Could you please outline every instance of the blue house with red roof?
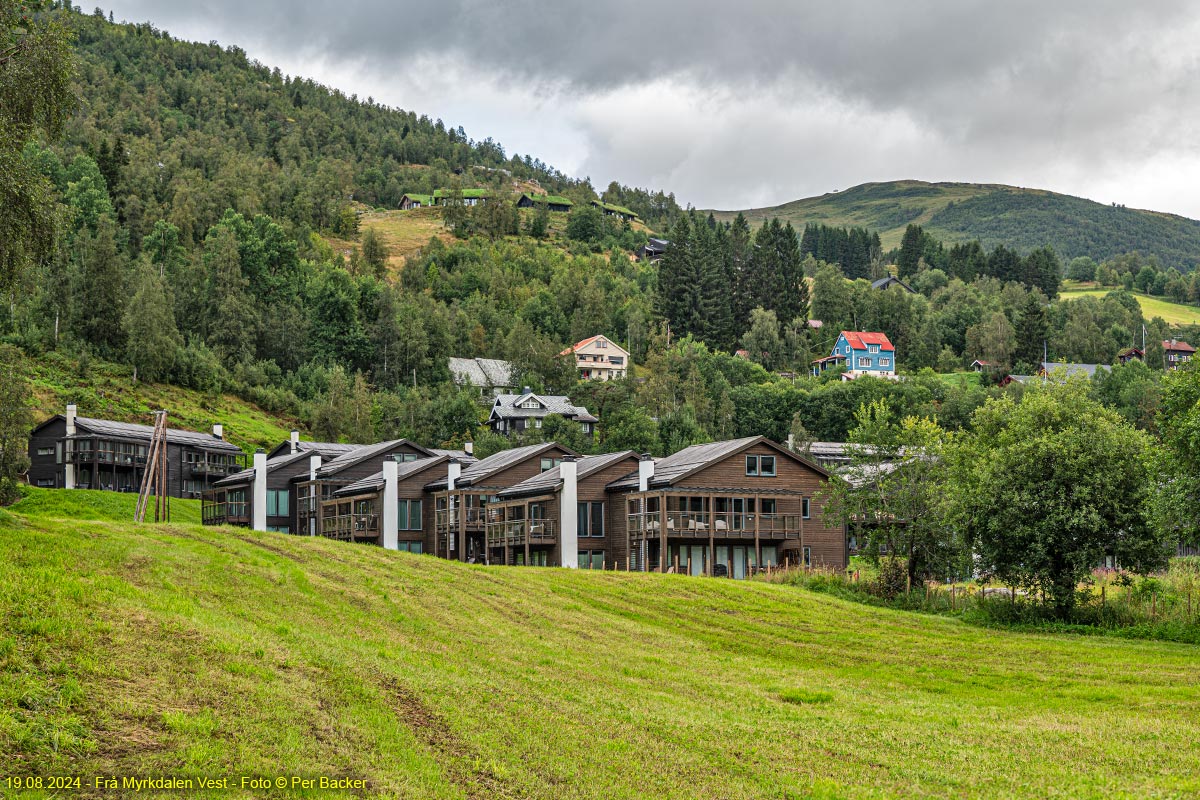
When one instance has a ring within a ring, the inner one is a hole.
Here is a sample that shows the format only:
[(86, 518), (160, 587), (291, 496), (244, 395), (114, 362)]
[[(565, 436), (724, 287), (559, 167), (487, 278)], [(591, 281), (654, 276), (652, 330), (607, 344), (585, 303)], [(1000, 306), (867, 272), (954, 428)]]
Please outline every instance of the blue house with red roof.
[(851, 379), (867, 375), (891, 379), (895, 377), (895, 348), (885, 334), (880, 332), (868, 332), (842, 331), (839, 336), (829, 356), (813, 361), (813, 374), (817, 375), (830, 368), (842, 366), (846, 366), (845, 379)]

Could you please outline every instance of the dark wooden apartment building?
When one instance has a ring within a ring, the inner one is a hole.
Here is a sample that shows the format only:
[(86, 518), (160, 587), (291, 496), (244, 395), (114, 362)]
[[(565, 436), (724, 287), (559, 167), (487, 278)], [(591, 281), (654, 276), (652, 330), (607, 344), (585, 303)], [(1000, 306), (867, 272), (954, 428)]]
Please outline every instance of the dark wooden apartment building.
[[(301, 442), (294, 431), (291, 439), (265, 455), (266, 487), (264, 498), (265, 512), (264, 529), (283, 533), (306, 532), (297, 530), (296, 513), (292, 482), (308, 475), (326, 461), (332, 460), (358, 449), (362, 445), (315, 442)], [(211, 525), (227, 524), (252, 528), (254, 522), (256, 466), (218, 480), (202, 497), (202, 522)]]
[(692, 446), (664, 458), (642, 461), (640, 470), (607, 485), (610, 501), (621, 506), (624, 523), (613, 548), (618, 558), (627, 556), (632, 570), (671, 571), (740, 578), (768, 565), (789, 564), (844, 569), (848, 562), (846, 534), (842, 524), (827, 524), (818, 498), (832, 475), (820, 466), (761, 436)]
[(469, 465), (461, 465), (452, 460), (448, 465), (447, 475), (427, 484), (424, 489), (433, 496), (433, 554), (461, 561), (482, 562), (487, 561), (486, 514), (489, 504), (496, 502), (500, 491), (536, 475), (553, 469), (567, 456), (575, 456), (574, 452), (553, 442), (549, 442), (501, 451)]
[[(136, 492), (141, 485), (154, 428), (150, 426), (79, 416), (74, 405), (68, 405), (65, 414), (52, 417), (34, 428), (30, 434), (28, 483), (33, 486), (48, 488), (73, 488)], [(212, 434), (172, 428), (167, 429), (167, 484), (170, 497), (200, 498), (217, 480), (243, 469), (244, 455), (240, 448), (224, 440), (222, 426), (214, 425)]]
[(564, 456), (557, 466), (498, 492), (496, 501), (488, 505), (486, 519), (487, 544), (490, 563), (521, 565), (559, 566), (602, 569), (618, 562), (624, 567), (621, 533), (625, 526), (621, 504), (609, 502), (606, 486), (638, 469), (640, 457), (631, 450), (607, 454), (582, 457)]
[[(322, 531), (324, 535), (338, 539), (377, 544), (386, 548), (415, 553), (434, 552), (434, 528), (433, 497), (425, 491), (425, 484), (449, 474), (452, 469), (461, 469), (464, 459), (443, 454), (414, 460), (384, 463), (381, 470), (334, 491), (332, 498), (322, 503)], [(394, 497), (388, 497), (388, 482), (395, 484)], [(465, 463), (473, 463), (474, 459), (467, 459)]]

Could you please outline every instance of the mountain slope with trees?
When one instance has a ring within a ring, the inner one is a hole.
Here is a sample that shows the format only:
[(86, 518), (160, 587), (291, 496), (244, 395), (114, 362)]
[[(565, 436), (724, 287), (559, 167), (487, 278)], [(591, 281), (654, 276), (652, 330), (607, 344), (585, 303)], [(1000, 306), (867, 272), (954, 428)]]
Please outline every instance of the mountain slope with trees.
[[(878, 232), (885, 248), (898, 247), (907, 225), (916, 224), (949, 245), (977, 239), (988, 249), (1000, 244), (1024, 253), (1048, 245), (1064, 260), (1086, 256), (1098, 261), (1135, 251), (1156, 256), (1163, 264), (1188, 272), (1200, 261), (1200, 222), (1179, 216), (1112, 205), (1048, 191), (995, 184), (935, 183), (907, 180), (864, 184), (843, 191), (797, 200), (777, 206), (741, 211), (753, 227), (774, 217), (790, 222), (799, 230), (811, 222), (840, 227), (862, 227)], [(739, 211), (713, 211), (717, 220), (732, 220)]]

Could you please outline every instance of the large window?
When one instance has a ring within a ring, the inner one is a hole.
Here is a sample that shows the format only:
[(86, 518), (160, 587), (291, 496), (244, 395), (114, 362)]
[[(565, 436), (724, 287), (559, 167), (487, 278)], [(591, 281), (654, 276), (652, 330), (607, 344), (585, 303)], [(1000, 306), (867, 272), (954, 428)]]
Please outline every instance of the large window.
[(422, 523), (422, 500), (406, 500), (402, 499), (398, 501), (398, 530), (421, 530), (423, 526)]
[(592, 550), (590, 551), (579, 551), (578, 556), (578, 565), (580, 569), (585, 569), (604, 570), (604, 550)]
[(605, 504), (601, 502), (590, 503), (582, 502), (578, 504), (578, 537), (604, 537), (604, 514)]
[(278, 490), (268, 489), (267, 494), (267, 516), (288, 516), (290, 513), (289, 505), (290, 499), (290, 490)]
[(544, 472), (554, 468), (561, 463), (561, 458), (543, 457), (540, 462), (540, 471)]
[(408, 542), (402, 541), (398, 543), (397, 549), (398, 550), (416, 554), (423, 554), (423, 543), (419, 541)]
[(802, 498), (802, 516), (805, 520), (810, 518), (810, 498)]
[(871, 367), (871, 361), (870, 357), (857, 357), (857, 366), (860, 368), (867, 368)]
[(751, 476), (772, 477), (776, 475), (776, 456), (758, 456), (748, 455), (746, 458), (746, 475)]

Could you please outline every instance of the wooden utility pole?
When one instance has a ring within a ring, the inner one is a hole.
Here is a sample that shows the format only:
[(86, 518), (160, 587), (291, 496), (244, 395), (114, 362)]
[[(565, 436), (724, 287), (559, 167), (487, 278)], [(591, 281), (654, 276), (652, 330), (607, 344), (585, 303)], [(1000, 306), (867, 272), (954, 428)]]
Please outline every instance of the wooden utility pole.
[(155, 422), (135, 512), (135, 522), (144, 522), (149, 498), (151, 491), (155, 492), (155, 522), (169, 521), (169, 504), (167, 474), (167, 411), (154, 411)]

